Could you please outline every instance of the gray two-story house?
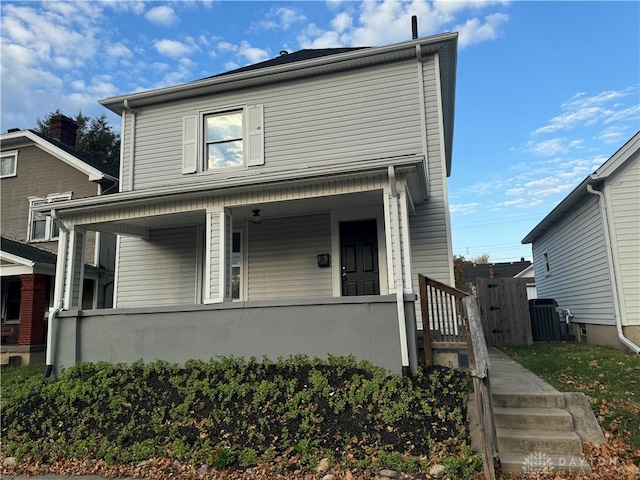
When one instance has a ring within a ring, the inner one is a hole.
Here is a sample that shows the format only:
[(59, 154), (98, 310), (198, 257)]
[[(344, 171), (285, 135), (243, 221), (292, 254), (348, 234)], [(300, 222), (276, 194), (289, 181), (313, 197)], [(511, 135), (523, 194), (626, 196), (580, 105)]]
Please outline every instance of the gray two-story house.
[[(66, 201), (57, 205), (54, 212), (61, 226), (59, 275), (67, 280), (56, 289), (55, 341), (50, 344), (48, 363), (53, 366), (100, 360), (124, 362), (160, 359), (179, 363), (189, 359), (230, 355), (274, 358), (298, 353), (321, 357), (350, 354), (398, 372), (416, 369), (416, 336), (419, 326), (418, 273), (453, 286), (454, 280), (446, 179), (451, 171), (457, 48), (457, 33), (448, 33), (381, 47), (308, 50), (281, 54), (271, 60), (182, 85), (108, 98), (100, 103), (122, 117), (121, 192), (110, 196)], [(113, 311), (82, 310), (83, 269), (80, 259), (89, 232), (118, 233)]]

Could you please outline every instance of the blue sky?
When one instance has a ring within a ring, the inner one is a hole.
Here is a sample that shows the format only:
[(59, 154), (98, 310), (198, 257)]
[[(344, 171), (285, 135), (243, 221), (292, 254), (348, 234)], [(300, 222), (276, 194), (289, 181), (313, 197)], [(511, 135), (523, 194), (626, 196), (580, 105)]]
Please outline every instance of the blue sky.
[(471, 258), (488, 253), (492, 262), (512, 261), (531, 257), (530, 245), (520, 245), (521, 239), (573, 189), (640, 129), (640, 2), (621, 2), (383, 1), (173, 1), (131, 1), (15, 2), (1, 1), (1, 130), (35, 127), (36, 120), (59, 108), (69, 116), (81, 111), (89, 116), (105, 115), (119, 131), (119, 119), (98, 104), (98, 99), (192, 81), (277, 56), (281, 50), (295, 51), (304, 48), (378, 46), (411, 39), (411, 15), (417, 15), (420, 37), (447, 31), (459, 31), (459, 46), (453, 167), (449, 188), (454, 254)]

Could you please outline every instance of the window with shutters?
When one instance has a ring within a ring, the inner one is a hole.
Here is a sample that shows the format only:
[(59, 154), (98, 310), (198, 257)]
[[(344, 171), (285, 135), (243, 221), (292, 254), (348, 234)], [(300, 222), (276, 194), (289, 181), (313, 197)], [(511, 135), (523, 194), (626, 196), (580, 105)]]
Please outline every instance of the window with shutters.
[(237, 168), (245, 168), (264, 164), (263, 105), (250, 105), (241, 107), (216, 111), (206, 111), (183, 118), (183, 174), (214, 172), (222, 169)]

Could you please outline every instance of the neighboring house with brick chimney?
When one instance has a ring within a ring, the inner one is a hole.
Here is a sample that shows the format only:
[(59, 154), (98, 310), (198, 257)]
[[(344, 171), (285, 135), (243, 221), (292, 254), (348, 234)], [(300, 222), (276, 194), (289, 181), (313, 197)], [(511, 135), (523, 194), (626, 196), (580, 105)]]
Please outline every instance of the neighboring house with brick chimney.
[[(59, 201), (101, 195), (118, 191), (118, 173), (116, 168), (82, 154), (75, 147), (77, 125), (70, 119), (61, 115), (51, 119), (51, 133), (55, 138), (46, 137), (29, 130), (12, 130), (0, 135), (1, 155), (0, 175), (1, 205), (1, 283), (2, 347), (3, 362), (9, 354), (22, 357), (23, 363), (30, 363), (43, 355), (46, 338), (46, 315), (52, 300), (60, 230), (51, 213)], [(115, 235), (88, 232), (83, 257), (85, 266), (82, 280), (83, 288), (82, 307), (90, 309), (110, 307), (112, 303), (112, 287), (115, 252)], [(38, 212), (33, 209), (45, 205), (51, 206), (51, 212)]]

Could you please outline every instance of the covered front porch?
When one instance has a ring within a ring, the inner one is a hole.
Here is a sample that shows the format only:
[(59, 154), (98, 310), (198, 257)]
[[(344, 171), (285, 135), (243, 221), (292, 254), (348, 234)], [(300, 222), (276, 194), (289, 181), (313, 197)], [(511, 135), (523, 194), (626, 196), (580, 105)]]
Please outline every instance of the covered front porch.
[[(173, 360), (181, 349), (189, 358), (223, 355), (278, 356), (298, 353), (343, 355), (352, 354), (395, 371), (416, 371), (416, 297), (412, 281), (409, 218), (414, 208), (412, 187), (417, 165), (404, 165), (362, 174), (309, 179), (277, 185), (245, 186), (234, 189), (181, 191), (126, 192), (99, 199), (66, 202), (50, 213), (60, 221), (61, 235), (56, 292), (53, 330), (46, 363), (59, 366), (82, 360), (134, 361), (141, 358)], [(83, 269), (80, 261), (88, 230), (119, 234), (113, 312), (81, 310)], [(94, 338), (120, 338), (103, 356)], [(304, 333), (299, 343), (290, 336), (297, 331)], [(101, 335), (88, 334), (95, 325)], [(230, 331), (235, 332), (235, 341), (230, 341)]]

